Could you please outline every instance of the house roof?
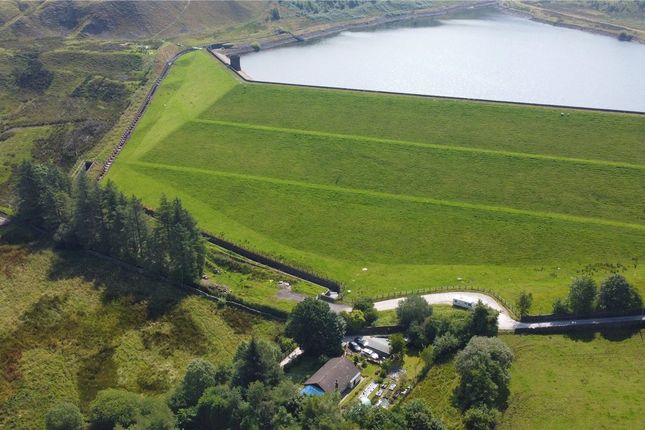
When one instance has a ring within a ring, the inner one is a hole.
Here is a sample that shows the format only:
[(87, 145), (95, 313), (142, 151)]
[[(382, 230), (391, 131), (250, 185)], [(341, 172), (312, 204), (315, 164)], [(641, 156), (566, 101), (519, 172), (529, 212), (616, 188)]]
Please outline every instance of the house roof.
[(360, 373), (353, 363), (343, 357), (339, 357), (331, 359), (306, 381), (304, 385), (313, 385), (317, 386), (328, 393), (336, 390), (336, 386), (341, 392), (345, 389), (352, 379)]
[(367, 347), (377, 352), (381, 352), (383, 354), (389, 355), (391, 350), (389, 339), (385, 338), (373, 337), (364, 337), (367, 341)]

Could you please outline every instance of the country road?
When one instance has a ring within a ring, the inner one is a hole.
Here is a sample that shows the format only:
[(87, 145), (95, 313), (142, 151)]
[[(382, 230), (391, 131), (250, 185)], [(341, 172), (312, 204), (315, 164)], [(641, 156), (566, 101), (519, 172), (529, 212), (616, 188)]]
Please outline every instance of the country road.
[[(498, 321), (498, 326), (501, 331), (513, 331), (517, 329), (536, 329), (554, 327), (600, 327), (606, 325), (622, 322), (639, 321), (645, 322), (645, 316), (641, 315), (637, 315), (614, 317), (592, 318), (577, 319), (550, 321), (533, 323), (525, 323), (514, 320), (505, 308), (501, 305), (493, 298), (482, 293), (466, 292), (447, 292), (443, 293), (428, 294), (422, 296), (430, 305), (452, 305), (454, 298), (463, 298), (473, 301), (480, 301), (499, 312)], [(395, 309), (404, 298), (399, 298), (376, 302), (374, 305), (378, 311), (382, 311)]]

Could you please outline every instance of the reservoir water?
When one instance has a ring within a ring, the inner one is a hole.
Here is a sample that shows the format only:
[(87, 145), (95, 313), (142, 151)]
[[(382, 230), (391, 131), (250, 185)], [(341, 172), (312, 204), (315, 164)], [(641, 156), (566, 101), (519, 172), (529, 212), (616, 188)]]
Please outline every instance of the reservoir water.
[(645, 111), (645, 45), (618, 41), (611, 37), (539, 23), (493, 9), (449, 18), (423, 19), (388, 27), (362, 31), (349, 31), (315, 41), (248, 54), (242, 57), (242, 68), (254, 79), (273, 82), (328, 86), (446, 96), (624, 110)]

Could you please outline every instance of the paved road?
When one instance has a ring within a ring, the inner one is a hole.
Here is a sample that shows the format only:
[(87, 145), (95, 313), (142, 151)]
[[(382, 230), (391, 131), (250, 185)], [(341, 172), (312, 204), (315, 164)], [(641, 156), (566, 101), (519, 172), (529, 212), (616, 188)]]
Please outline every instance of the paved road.
[[(443, 293), (429, 294), (421, 296), (430, 304), (452, 305), (453, 298), (464, 298), (471, 301), (476, 301), (481, 300), (483, 303), (500, 312), (498, 318), (498, 325), (500, 330), (507, 331), (526, 328), (530, 329), (535, 328), (583, 326), (595, 327), (614, 323), (632, 321), (641, 321), (645, 322), (645, 316), (641, 315), (617, 317), (578, 319), (563, 320), (534, 323), (523, 323), (515, 320), (511, 317), (506, 309), (493, 298), (482, 293), (466, 292), (447, 292)], [(377, 302), (374, 305), (376, 309), (380, 311), (396, 309), (398, 303), (405, 298), (394, 299)]]

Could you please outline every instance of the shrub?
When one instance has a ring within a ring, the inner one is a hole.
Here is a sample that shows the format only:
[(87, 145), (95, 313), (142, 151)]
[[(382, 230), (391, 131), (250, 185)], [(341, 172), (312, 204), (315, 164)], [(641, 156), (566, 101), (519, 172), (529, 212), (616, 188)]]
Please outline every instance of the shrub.
[(342, 312), (339, 314), (344, 320), (346, 324), (347, 330), (350, 333), (355, 333), (366, 326), (366, 321), (363, 312), (355, 309), (350, 312)]
[(492, 430), (495, 428), (497, 419), (495, 410), (484, 407), (475, 407), (467, 410), (464, 416), (464, 425), (466, 430)]
[(460, 348), (460, 340), (451, 333), (447, 333), (443, 335), (436, 338), (433, 344), (434, 350), (434, 361), (442, 361), (446, 359)]
[(554, 301), (552, 308), (552, 313), (556, 315), (561, 315), (569, 313), (569, 308), (567, 302), (564, 300), (559, 298)]
[(365, 321), (368, 326), (373, 324), (378, 318), (378, 311), (374, 307), (373, 301), (368, 298), (363, 297), (358, 299), (354, 304), (353, 309), (362, 311), (365, 319)]
[(20, 64), (20, 66), (14, 69), (13, 74), (14, 79), (17, 86), (23, 89), (29, 89), (41, 92), (50, 87), (54, 77), (54, 73), (44, 68), (42, 63), (39, 58), (39, 54), (35, 52), (27, 52), (16, 56), (16, 62)]
[(90, 428), (93, 430), (111, 430), (117, 426), (121, 426), (127, 428), (135, 423), (139, 411), (140, 403), (139, 397), (135, 394), (124, 390), (116, 389), (108, 389), (98, 393), (90, 408), (89, 416)]
[(79, 430), (84, 422), (79, 408), (74, 404), (67, 402), (62, 402), (52, 407), (47, 413), (45, 419), (45, 426), (46, 430)]

